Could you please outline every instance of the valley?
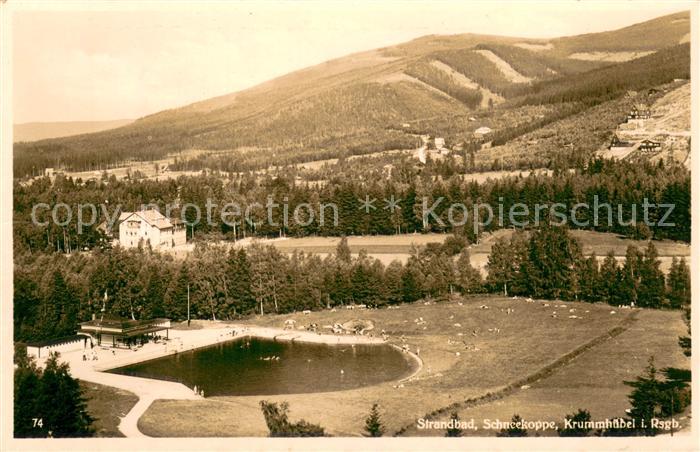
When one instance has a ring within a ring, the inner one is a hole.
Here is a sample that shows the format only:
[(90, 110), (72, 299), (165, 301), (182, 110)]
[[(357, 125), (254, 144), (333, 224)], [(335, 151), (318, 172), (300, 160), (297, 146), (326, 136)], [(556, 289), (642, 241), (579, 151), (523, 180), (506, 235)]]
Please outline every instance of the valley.
[[(30, 394), (60, 371), (71, 389), (77, 412), (99, 415), (98, 421), (85, 418), (84, 434), (168, 437), (335, 436), (442, 436), (456, 431), (421, 427), (421, 421), (535, 419), (553, 426), (529, 436), (620, 435), (614, 428), (571, 432), (560, 425), (573, 413), (593, 419), (680, 419), (687, 430), (690, 412), (691, 200), (691, 75), (690, 14), (687, 10), (610, 31), (549, 38), (473, 34), (431, 35), (335, 58), (244, 89), (120, 123), (54, 125), (17, 133), (13, 148), (12, 276), (15, 377), (30, 382), (16, 387)], [(392, 371), (381, 358), (356, 361), (360, 346), (381, 346), (397, 364)], [(462, 431), (463, 436), (526, 436), (515, 428)], [(261, 55), (225, 72), (233, 79), (263, 63)], [(382, 429), (374, 429), (368, 410), (381, 411)], [(623, 435), (654, 435), (662, 431), (634, 428)], [(49, 353), (59, 349), (74, 375)], [(237, 392), (236, 385), (248, 377), (251, 391)], [(319, 347), (300, 353), (308, 342)], [(288, 401), (294, 422), (285, 417)], [(386, 370), (386, 378), (367, 378)], [(176, 372), (161, 372), (175, 362)]]

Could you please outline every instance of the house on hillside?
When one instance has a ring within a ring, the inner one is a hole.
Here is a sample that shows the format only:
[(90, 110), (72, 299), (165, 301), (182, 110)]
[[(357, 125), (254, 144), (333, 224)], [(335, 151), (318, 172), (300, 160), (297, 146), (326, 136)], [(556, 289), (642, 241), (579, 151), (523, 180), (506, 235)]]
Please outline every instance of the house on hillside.
[(126, 212), (121, 214), (119, 220), (119, 242), (122, 247), (129, 248), (138, 247), (140, 243), (145, 244), (149, 243), (153, 249), (164, 250), (170, 249), (186, 243), (186, 230), (183, 222), (176, 219), (171, 220), (162, 215), (156, 210), (143, 210), (138, 212)]
[(661, 143), (646, 139), (640, 143), (640, 144), (638, 148), (641, 152), (654, 152), (660, 150), (661, 146)]
[(485, 126), (481, 126), (483, 127), (480, 127), (474, 131), (474, 137), (482, 140), (486, 138), (486, 136), (487, 136), (493, 132), (491, 128)]
[(651, 110), (647, 106), (641, 105), (635, 105), (630, 111), (627, 116), (627, 121), (634, 120), (643, 120), (651, 118)]
[(614, 134), (611, 140), (610, 144), (608, 148), (611, 150), (615, 150), (617, 148), (625, 148), (632, 147), (633, 143), (626, 141), (620, 140), (620, 138), (615, 134)]
[(441, 150), (444, 148), (445, 144), (445, 139), (440, 137), (436, 137), (434, 140), (435, 146), (436, 149)]

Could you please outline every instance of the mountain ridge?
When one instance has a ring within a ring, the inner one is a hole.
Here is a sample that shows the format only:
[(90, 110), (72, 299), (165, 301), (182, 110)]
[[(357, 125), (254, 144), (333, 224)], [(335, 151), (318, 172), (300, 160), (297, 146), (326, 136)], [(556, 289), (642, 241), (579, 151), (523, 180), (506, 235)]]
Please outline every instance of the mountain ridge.
[[(624, 63), (575, 60), (566, 57), (574, 51), (621, 51), (640, 50), (667, 53), (677, 58), (686, 58), (684, 52), (673, 50), (670, 44), (680, 42), (689, 31), (688, 12), (682, 12), (612, 31), (593, 34), (542, 40), (471, 34), (424, 36), (398, 45), (355, 53), (292, 72), (243, 90), (148, 115), (126, 126), (102, 132), (15, 145), (15, 174), (21, 176), (28, 173), (27, 159), (33, 157), (32, 164), (91, 170), (126, 159), (147, 160), (188, 149), (233, 150), (244, 147), (254, 147), (277, 155), (333, 149), (353, 154), (416, 145), (416, 138), (394, 131), (398, 126), (430, 117), (450, 117), (489, 113), (480, 98), (486, 90), (504, 98), (509, 106), (516, 99), (544, 91), (552, 84), (558, 89), (571, 89), (566, 81), (589, 71)], [(513, 83), (495, 63), (480, 53), (479, 48), (495, 54), (528, 83)], [(471, 90), (458, 80), (435, 67), (434, 61), (439, 61), (479, 86)], [(519, 43), (540, 43), (544, 48), (535, 51), (517, 47)], [(662, 74), (656, 74), (648, 80), (666, 82)], [(665, 60), (652, 54), (650, 62)], [(639, 42), (626, 42), (641, 37)]]
[(94, 121), (36, 121), (13, 124), (13, 142), (35, 141), (44, 139), (57, 138), (87, 133), (93, 133), (116, 128), (132, 123), (135, 119), (118, 119), (114, 120)]

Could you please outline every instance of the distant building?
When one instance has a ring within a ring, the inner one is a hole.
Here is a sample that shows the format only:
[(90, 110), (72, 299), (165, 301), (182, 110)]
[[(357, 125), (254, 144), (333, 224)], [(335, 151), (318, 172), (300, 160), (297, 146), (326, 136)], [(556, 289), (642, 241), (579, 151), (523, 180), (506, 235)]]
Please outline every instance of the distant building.
[(169, 330), (171, 327), (171, 320), (166, 318), (161, 318), (141, 320), (132, 320), (109, 314), (104, 314), (98, 319), (94, 319), (80, 324), (80, 333), (86, 334), (95, 339), (97, 345), (103, 345), (115, 347), (129, 347), (160, 335), (159, 333), (165, 332), (164, 337), (168, 338)]
[(122, 213), (119, 219), (119, 242), (122, 247), (129, 248), (139, 247), (139, 243), (145, 244), (150, 243), (151, 248), (161, 250), (170, 249), (186, 243), (186, 231), (184, 223), (179, 220), (171, 220), (162, 215), (156, 210), (145, 210), (137, 212), (128, 212)]
[(627, 116), (627, 120), (637, 120), (642, 119), (642, 120), (651, 118), (651, 111), (648, 107), (641, 105), (635, 105), (630, 111)]
[(661, 143), (646, 139), (641, 142), (638, 149), (643, 152), (652, 152), (660, 149), (661, 147)]
[(427, 150), (425, 146), (424, 146), (420, 148), (419, 148), (416, 155), (421, 164), (426, 164), (427, 160)]
[(392, 164), (387, 164), (383, 166), (382, 171), (382, 172), (388, 180), (389, 179), (391, 178), (394, 167)]
[(55, 175), (55, 171), (54, 168), (45, 168), (44, 172), (44, 176), (51, 177), (52, 177)]
[(440, 137), (436, 137), (435, 140), (434, 139), (436, 149), (441, 150), (445, 145), (445, 139)]
[(492, 133), (492, 129), (488, 127), (484, 126), (480, 127), (474, 131), (474, 136), (477, 138), (482, 139), (486, 137), (488, 135)]
[(613, 135), (610, 145), (609, 144), (609, 149), (613, 150), (616, 148), (625, 148), (633, 146), (633, 144), (627, 141), (620, 140), (618, 136), (617, 135)]

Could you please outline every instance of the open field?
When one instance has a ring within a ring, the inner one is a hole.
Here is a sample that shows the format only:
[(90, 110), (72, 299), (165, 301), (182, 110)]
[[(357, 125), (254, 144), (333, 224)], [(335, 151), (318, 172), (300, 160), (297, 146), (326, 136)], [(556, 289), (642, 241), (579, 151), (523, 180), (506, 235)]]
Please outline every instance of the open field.
[(623, 52), (597, 52), (579, 52), (569, 55), (569, 58), (587, 61), (623, 62), (649, 55), (654, 52), (650, 51), (630, 52), (621, 51)]
[(87, 400), (87, 411), (95, 420), (93, 424), (96, 436), (101, 437), (122, 437), (125, 435), (118, 430), (119, 423), (119, 419), (125, 416), (138, 401), (138, 397), (132, 393), (124, 390), (86, 381), (81, 381), (81, 387), (84, 392), (84, 396)]
[[(626, 415), (621, 407), (625, 405), (631, 388), (619, 382), (634, 380), (648, 364), (648, 360), (652, 355), (658, 369), (671, 366), (690, 366), (689, 359), (684, 357), (679, 347), (674, 347), (668, 340), (687, 333), (683, 325), (676, 321), (679, 313), (667, 312), (640, 311), (628, 329), (617, 336), (597, 346), (594, 352), (584, 354), (548, 378), (538, 381), (506, 398), (491, 403), (455, 410), (462, 419), (486, 419), (508, 421), (514, 413), (528, 420), (539, 420), (561, 422), (567, 414), (573, 414), (579, 409), (587, 409), (591, 414), (593, 420), (620, 417)], [(425, 435), (430, 433), (410, 428), (405, 435)], [(449, 420), (450, 413), (435, 417), (436, 420)], [(686, 428), (691, 421), (687, 417), (679, 420)], [(478, 431), (465, 433), (478, 435)]]
[[(330, 435), (361, 435), (365, 418), (373, 401), (380, 404), (388, 436), (396, 433), (419, 434), (414, 428), (416, 419), (469, 399), (499, 392), (518, 382), (527, 381), (532, 389), (511, 391), (496, 401), (477, 408), (493, 418), (510, 419), (514, 409), (535, 399), (521, 400), (531, 393), (543, 397), (531, 410), (541, 409), (560, 421), (576, 407), (589, 407), (596, 418), (623, 414), (628, 406), (626, 396), (628, 389), (622, 382), (641, 373), (649, 356), (655, 356), (658, 366), (690, 366), (677, 345), (677, 336), (686, 330), (680, 312), (612, 308), (606, 305), (569, 302), (534, 301), (482, 296), (465, 299), (401, 305), (396, 309), (319, 311), (308, 314), (268, 315), (243, 322), (250, 325), (281, 327), (286, 319), (296, 319), (300, 324), (315, 323), (323, 325), (355, 319), (375, 321), (377, 331), (385, 330), (391, 343), (405, 344), (424, 361), (420, 372), (406, 381), (386, 383), (354, 390), (312, 394), (210, 398), (203, 400), (156, 400), (139, 420), (140, 431), (151, 436), (267, 436), (267, 429), (259, 407), (260, 400), (289, 401), (292, 420), (303, 419), (323, 426)], [(604, 400), (592, 401), (587, 389), (605, 391)], [(534, 416), (538, 413), (524, 411), (520, 414)], [(435, 430), (434, 435), (442, 436), (444, 432)], [(480, 431), (485, 436), (496, 432)]]
[[(370, 257), (378, 259), (386, 266), (394, 260), (404, 263), (408, 260), (412, 246), (423, 246), (429, 243), (442, 243), (450, 234), (429, 233), (431, 234), (406, 234), (386, 236), (347, 236), (350, 251), (355, 255), (364, 249)], [(584, 256), (595, 252), (601, 262), (611, 249), (619, 261), (623, 261), (628, 246), (633, 245), (642, 250), (648, 245), (646, 241), (628, 239), (615, 234), (581, 230), (571, 230), (570, 233), (581, 243)], [(282, 252), (287, 253), (298, 251), (317, 254), (322, 257), (335, 252), (337, 246), (340, 241), (340, 237), (305, 237), (262, 240), (258, 242), (273, 245)], [(514, 230), (504, 229), (485, 234), (478, 244), (471, 244), (469, 248), (472, 265), (484, 272), (491, 249), (496, 240), (502, 237), (509, 239)], [(689, 264), (690, 248), (689, 244), (667, 240), (654, 241), (658, 253), (662, 271), (667, 272), (673, 257), (685, 257)], [(248, 239), (237, 241), (235, 246), (246, 247), (254, 241)]]

